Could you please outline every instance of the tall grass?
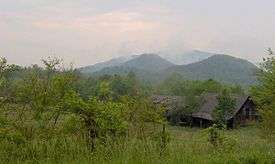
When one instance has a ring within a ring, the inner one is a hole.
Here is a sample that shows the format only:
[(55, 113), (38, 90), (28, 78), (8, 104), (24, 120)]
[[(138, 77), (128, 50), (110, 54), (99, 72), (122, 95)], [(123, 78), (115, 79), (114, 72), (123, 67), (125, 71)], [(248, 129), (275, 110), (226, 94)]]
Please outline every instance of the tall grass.
[(90, 150), (84, 137), (75, 137), (63, 135), (53, 137), (47, 140), (34, 140), (21, 144), (17, 144), (4, 140), (0, 140), (0, 163), (85, 163), (103, 163), (122, 164), (135, 163), (139, 164), (166, 163), (275, 163), (275, 143), (270, 142), (260, 138), (257, 134), (259, 133), (257, 128), (252, 128), (252, 127), (235, 130), (227, 131), (225, 135), (234, 138), (235, 143), (232, 149), (217, 149), (207, 142), (207, 136), (204, 130), (175, 127), (170, 127), (169, 130), (171, 134), (171, 141), (168, 145), (165, 153), (160, 153), (160, 148), (159, 143), (155, 138), (150, 138), (142, 140), (134, 138), (123, 138), (123, 139), (99, 141), (97, 143), (96, 150)]

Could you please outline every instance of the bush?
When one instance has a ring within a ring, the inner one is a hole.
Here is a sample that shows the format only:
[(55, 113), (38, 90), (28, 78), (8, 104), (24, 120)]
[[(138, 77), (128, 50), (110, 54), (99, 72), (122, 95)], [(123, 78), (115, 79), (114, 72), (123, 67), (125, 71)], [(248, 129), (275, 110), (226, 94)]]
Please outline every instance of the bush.
[(225, 129), (225, 127), (221, 128), (221, 127), (215, 124), (214, 125), (210, 127), (207, 129), (208, 135), (208, 140), (214, 148), (216, 150), (226, 152), (231, 152), (236, 149), (237, 142), (236, 138), (228, 136), (225, 136), (223, 132)]

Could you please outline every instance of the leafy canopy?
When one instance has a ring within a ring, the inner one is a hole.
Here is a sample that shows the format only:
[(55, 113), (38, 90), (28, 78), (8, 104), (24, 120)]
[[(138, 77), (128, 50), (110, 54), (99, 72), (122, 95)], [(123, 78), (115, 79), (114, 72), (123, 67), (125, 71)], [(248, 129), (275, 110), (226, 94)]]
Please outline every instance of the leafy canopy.
[(233, 114), (233, 110), (235, 109), (236, 105), (236, 99), (232, 98), (229, 91), (225, 89), (218, 95), (217, 100), (218, 98), (218, 104), (215, 108), (214, 111), (213, 116), (218, 124), (221, 125), (226, 125), (226, 121), (229, 116)]
[(258, 80), (259, 82), (257, 86), (252, 87), (251, 91), (253, 98), (254, 99), (261, 114), (262, 118), (262, 129), (264, 133), (265, 136), (269, 136), (270, 137), (275, 134), (275, 91), (275, 56), (274, 52), (270, 49), (268, 49), (268, 57), (263, 59), (263, 63), (261, 63), (261, 69), (259, 73), (258, 71)]

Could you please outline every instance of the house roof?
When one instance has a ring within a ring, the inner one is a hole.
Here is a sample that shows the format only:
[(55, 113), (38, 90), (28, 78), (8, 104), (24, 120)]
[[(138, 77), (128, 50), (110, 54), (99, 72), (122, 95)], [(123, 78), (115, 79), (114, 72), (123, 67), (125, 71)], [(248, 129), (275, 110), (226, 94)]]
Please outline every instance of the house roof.
[[(214, 93), (206, 93), (208, 94), (204, 94), (203, 97), (202, 103), (198, 111), (193, 113), (192, 112), (192, 117), (205, 119), (208, 120), (214, 120), (214, 117), (213, 119), (212, 114), (215, 108), (218, 104), (218, 102), (217, 98), (218, 94)], [(167, 107), (167, 111), (169, 112), (169, 111), (178, 109), (179, 105), (177, 104), (181, 104), (181, 106), (183, 106), (185, 99), (184, 97), (176, 96), (168, 96), (160, 95), (156, 95), (152, 97), (154, 104), (161, 104)], [(232, 95), (233, 98), (236, 99), (236, 107), (233, 111), (232, 115), (228, 116), (227, 119), (231, 119), (242, 107), (249, 97), (248, 96)]]
[(153, 96), (152, 97), (153, 103), (156, 104), (160, 104), (166, 108), (168, 113), (172, 111), (174, 111), (183, 107), (185, 103), (184, 104), (185, 99), (184, 97), (178, 96), (173, 96), (159, 95), (155, 95)]
[[(204, 102), (198, 111), (192, 114), (192, 117), (201, 118), (208, 120), (214, 120), (214, 118), (212, 116), (212, 114), (215, 108), (218, 104), (218, 100), (217, 98), (218, 94), (207, 94), (205, 95), (204, 96)], [(248, 98), (248, 96), (232, 95), (232, 96), (236, 101), (236, 106), (234, 110), (233, 108), (233, 111), (232, 115), (228, 116), (227, 119), (231, 119), (242, 107)]]

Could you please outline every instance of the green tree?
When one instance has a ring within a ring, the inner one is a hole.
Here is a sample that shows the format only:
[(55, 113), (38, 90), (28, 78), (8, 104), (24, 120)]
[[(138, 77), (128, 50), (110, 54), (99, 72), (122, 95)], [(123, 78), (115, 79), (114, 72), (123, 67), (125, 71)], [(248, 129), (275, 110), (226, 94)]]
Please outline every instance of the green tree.
[(128, 94), (131, 96), (136, 96), (140, 94), (140, 90), (139, 89), (140, 87), (135, 73), (131, 71), (132, 72), (129, 72), (126, 78), (127, 84), (129, 88)]
[(118, 98), (119, 100), (120, 96), (124, 96), (128, 94), (129, 92), (130, 87), (131, 86), (127, 85), (127, 81), (122, 77), (118, 75), (114, 75), (113, 79), (111, 83), (111, 87), (113, 92), (113, 98), (117, 100)]
[(218, 98), (218, 105), (215, 107), (214, 111), (213, 116), (215, 120), (219, 126), (226, 126), (227, 118), (233, 114), (233, 111), (236, 106), (236, 99), (232, 98), (229, 91), (226, 89), (225, 89), (218, 95), (217, 100)]
[(156, 132), (155, 130), (150, 128), (153, 125), (157, 125), (162, 124), (165, 122), (164, 115), (164, 109), (153, 104), (151, 100), (147, 98), (143, 97), (138, 97), (132, 98), (128, 96), (127, 96), (122, 99), (122, 104), (126, 104), (127, 108), (126, 119), (128, 123), (129, 128), (128, 131), (128, 135), (130, 136), (134, 136), (139, 138), (144, 139)]
[(14, 81), (12, 80), (13, 78), (13, 73), (18, 70), (20, 69), (20, 67), (15, 65), (11, 65), (7, 62), (6, 58), (2, 57), (0, 57), (0, 105), (3, 103), (12, 99), (13, 91), (14, 91), (13, 86)]
[(209, 92), (216, 93), (222, 90), (223, 86), (222, 84), (212, 79), (210, 79), (204, 82), (203, 83), (204, 90), (205, 92)]
[(16, 96), (15, 98), (17, 103), (22, 105), (28, 109), (33, 116), (34, 121), (38, 123), (41, 128), (48, 129), (54, 129), (60, 117), (64, 111), (64, 107), (65, 95), (73, 90), (74, 90), (74, 83), (77, 78), (72, 69), (65, 70), (67, 69), (57, 69), (61, 64), (58, 59), (50, 59), (49, 57), (48, 61), (44, 60), (43, 63), (45, 63), (45, 69), (41, 68), (34, 65), (30, 70), (26, 76), (25, 76), (16, 83)]
[(1, 57), (0, 60), (0, 91), (1, 89), (0, 96), (0, 103), (2, 104), (6, 99), (7, 98), (3, 96), (5, 96), (5, 91), (3, 91), (7, 88), (7, 84), (8, 84), (6, 75), (8, 70), (9, 70), (9, 64), (8, 66), (7, 61), (6, 59)]
[(274, 52), (270, 49), (268, 49), (268, 57), (263, 59), (263, 63), (261, 63), (261, 69), (259, 73), (258, 74), (258, 82), (259, 82), (257, 86), (252, 87), (251, 91), (253, 98), (255, 101), (257, 105), (257, 107), (261, 114), (262, 119), (262, 123), (261, 126), (265, 137), (266, 136), (272, 138), (273, 135), (275, 135), (275, 91), (275, 56)]
[(109, 82), (105, 80), (101, 82), (100, 82), (97, 89), (97, 96), (98, 96), (100, 100), (102, 100), (106, 101), (111, 99), (112, 97), (111, 98), (112, 94), (112, 91), (110, 86), (110, 82)]

